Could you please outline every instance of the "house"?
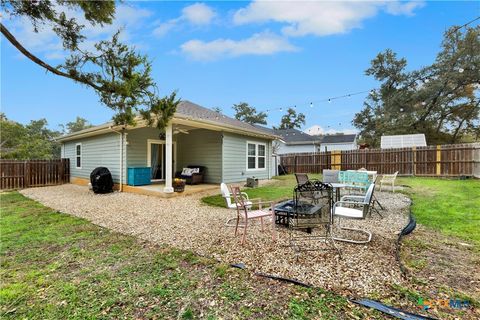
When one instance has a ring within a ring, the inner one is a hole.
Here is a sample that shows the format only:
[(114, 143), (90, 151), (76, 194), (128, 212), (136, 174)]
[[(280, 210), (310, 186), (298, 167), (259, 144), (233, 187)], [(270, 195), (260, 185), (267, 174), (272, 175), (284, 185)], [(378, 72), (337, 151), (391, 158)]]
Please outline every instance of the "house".
[(205, 183), (237, 182), (245, 181), (247, 177), (255, 177), (261, 179), (271, 178), (271, 169), (272, 141), (278, 137), (271, 132), (234, 119), (187, 101), (181, 101), (175, 114), (163, 133), (157, 128), (147, 126), (144, 120), (138, 119), (136, 126), (124, 128), (108, 123), (60, 137), (62, 157), (71, 159), (71, 183), (87, 184), (91, 172), (95, 167), (105, 166), (111, 171), (114, 182), (122, 187), (127, 183), (127, 167), (151, 167), (151, 181), (164, 181), (165, 185), (163, 189), (165, 193), (173, 193), (172, 182), (175, 172), (189, 165), (206, 166)]
[(283, 154), (294, 153), (319, 152), (337, 150), (353, 150), (357, 149), (357, 134), (342, 134), (320, 135), (310, 135), (296, 129), (270, 129), (261, 127), (264, 129), (269, 130), (273, 134), (281, 137), (281, 140), (274, 142), (274, 152), (279, 155)]
[(405, 135), (388, 135), (381, 136), (381, 149), (394, 148), (414, 147), (418, 147), (427, 146), (426, 139), (424, 134), (409, 134)]
[(323, 135), (321, 139), (320, 151), (337, 151), (350, 150), (354, 150), (358, 149), (357, 141), (358, 135), (356, 134), (329, 134), (327, 135)]

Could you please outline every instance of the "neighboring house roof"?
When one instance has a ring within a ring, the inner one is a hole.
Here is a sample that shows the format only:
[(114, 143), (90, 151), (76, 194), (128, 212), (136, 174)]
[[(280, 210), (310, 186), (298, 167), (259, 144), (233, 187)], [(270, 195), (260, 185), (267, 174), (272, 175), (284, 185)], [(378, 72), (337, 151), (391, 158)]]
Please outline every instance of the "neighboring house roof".
[(344, 143), (354, 143), (356, 139), (357, 135), (358, 134), (334, 134), (332, 135), (328, 135), (322, 136), (322, 140), (321, 143), (324, 144)]
[(399, 148), (419, 146), (426, 146), (426, 139), (424, 134), (411, 134), (407, 135), (399, 135), (381, 136), (381, 149), (390, 148)]
[(312, 136), (304, 132), (300, 131), (296, 129), (271, 129), (260, 125), (254, 124), (254, 126), (260, 129), (265, 130), (277, 136), (281, 137), (281, 140), (288, 145), (310, 145), (314, 143), (319, 143), (320, 138), (318, 137)]
[[(275, 139), (279, 137), (275, 135), (268, 128), (254, 126), (203, 107), (186, 100), (182, 100), (179, 104), (172, 120), (183, 120), (200, 123), (227, 129), (233, 132), (237, 132), (241, 134), (248, 134), (264, 136), (268, 138)], [(75, 139), (86, 135), (91, 136), (103, 133), (111, 128), (114, 124), (112, 121), (104, 124), (70, 134), (60, 137), (57, 141), (66, 141)], [(138, 122), (142, 122), (140, 118), (137, 118)], [(140, 124), (137, 126), (139, 127), (146, 126)]]

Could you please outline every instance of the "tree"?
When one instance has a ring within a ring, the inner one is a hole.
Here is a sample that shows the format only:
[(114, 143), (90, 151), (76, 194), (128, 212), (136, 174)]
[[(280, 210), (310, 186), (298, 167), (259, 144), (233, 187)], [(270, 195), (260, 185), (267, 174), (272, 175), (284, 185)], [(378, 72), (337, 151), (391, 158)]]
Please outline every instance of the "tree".
[(222, 108), (217, 106), (218, 107), (213, 107), (212, 110), (213, 111), (221, 114), (223, 112)]
[(69, 17), (72, 10), (80, 11), (89, 23), (102, 26), (112, 23), (115, 13), (115, 1), (85, 1), (81, 0), (33, 1), (1, 0), (1, 7), (8, 17), (14, 18), (18, 16), (26, 18), (31, 22), (35, 33), (42, 27), (50, 28), (61, 40), (64, 48), (71, 55), (60, 65), (55, 67), (42, 60), (26, 49), (4, 25), (0, 22), (0, 30), (7, 40), (25, 56), (35, 63), (53, 74), (70, 79), (93, 89), (99, 97), (101, 102), (114, 111), (113, 121), (118, 125), (135, 125), (135, 116), (136, 112), (143, 115), (149, 114), (149, 120), (152, 113), (159, 121), (148, 121), (162, 130), (175, 111), (166, 108), (175, 107), (175, 104), (166, 103), (169, 97), (161, 98), (157, 96), (157, 86), (151, 76), (152, 65), (146, 56), (136, 53), (134, 49), (119, 42), (119, 31), (113, 35), (112, 39), (100, 41), (94, 45), (95, 50), (88, 51), (81, 47), (86, 37), (81, 33), (85, 26), (80, 24), (75, 18)]
[(379, 54), (372, 62), (370, 68), (366, 70), (366, 74), (372, 76), (381, 83), (379, 89), (371, 91), (364, 104), (364, 108), (356, 114), (352, 122), (359, 130), (363, 140), (373, 146), (378, 146), (382, 135), (418, 133), (425, 133), (428, 144), (457, 143), (473, 137), (480, 138), (480, 101), (479, 97), (480, 77), (480, 26), (473, 28), (468, 28), (463, 34), (458, 27), (453, 27), (445, 33), (442, 43), (442, 48), (433, 64), (414, 71), (407, 71), (407, 60), (403, 58), (399, 59), (392, 50), (387, 50)]
[(47, 128), (47, 119), (33, 120), (27, 125), (23, 125), (14, 121), (9, 120), (3, 114), (0, 119), (1, 135), (0, 139), (1, 153), (0, 155), (2, 159), (16, 159), (20, 160), (37, 159), (46, 159), (59, 158), (60, 154), (60, 144), (54, 140), (62, 133)]
[(277, 129), (288, 129), (301, 128), (301, 126), (305, 124), (305, 115), (302, 113), (298, 113), (292, 108), (288, 108), (287, 112), (286, 114), (282, 116), (280, 125)]
[(238, 120), (251, 124), (262, 124), (266, 125), (267, 123), (266, 119), (268, 115), (264, 112), (257, 112), (256, 108), (251, 106), (249, 106), (249, 104), (245, 102), (241, 102), (241, 103), (232, 105), (234, 110), (235, 110), (235, 118)]
[(89, 121), (81, 117), (77, 116), (75, 121), (69, 122), (65, 125), (61, 125), (64, 129), (64, 131), (68, 134), (80, 131), (89, 128), (93, 127), (93, 125), (88, 122)]

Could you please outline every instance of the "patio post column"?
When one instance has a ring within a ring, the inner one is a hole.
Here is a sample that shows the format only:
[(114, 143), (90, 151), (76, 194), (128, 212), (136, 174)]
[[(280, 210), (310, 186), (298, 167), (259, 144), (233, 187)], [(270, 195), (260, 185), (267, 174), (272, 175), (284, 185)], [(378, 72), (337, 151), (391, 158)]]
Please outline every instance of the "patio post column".
[(165, 164), (165, 186), (163, 191), (166, 193), (172, 193), (174, 190), (172, 186), (172, 172), (173, 168), (172, 164), (173, 156), (172, 157), (173, 135), (172, 124), (171, 122), (166, 126), (165, 131), (165, 147), (166, 151), (165, 158), (166, 163)]

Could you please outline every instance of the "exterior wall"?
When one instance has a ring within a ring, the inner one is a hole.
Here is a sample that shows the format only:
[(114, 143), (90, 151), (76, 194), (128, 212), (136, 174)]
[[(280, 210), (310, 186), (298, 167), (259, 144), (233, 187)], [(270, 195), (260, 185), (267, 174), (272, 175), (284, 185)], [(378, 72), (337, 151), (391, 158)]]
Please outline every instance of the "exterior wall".
[[(272, 162), (271, 158), (272, 154), (272, 145), (271, 141), (257, 138), (238, 135), (230, 133), (223, 133), (223, 182), (228, 183), (246, 181), (247, 177), (255, 177), (261, 179), (269, 179), (271, 176), (271, 166)], [(266, 145), (266, 168), (261, 170), (247, 170), (247, 141), (265, 143)]]
[(282, 142), (277, 141), (279, 146), (278, 149), (277, 154), (298, 153), (312, 152), (316, 152), (318, 151), (317, 147), (319, 146), (317, 145), (310, 144), (304, 145), (288, 145)]
[[(150, 127), (146, 127), (142, 128), (134, 129), (128, 131), (127, 140), (128, 143), (127, 148), (127, 167), (146, 167), (148, 163), (147, 162), (148, 145), (147, 141), (148, 139), (159, 140), (159, 136), (160, 132), (158, 129)], [(174, 142), (175, 140), (175, 134), (174, 136)]]
[(180, 134), (173, 136), (177, 138), (177, 170), (180, 171), (183, 167), (187, 167), (189, 165), (199, 165), (207, 167), (205, 182), (210, 183), (218, 183), (222, 182), (222, 133), (220, 132), (201, 129), (190, 130), (189, 134)]
[[(261, 179), (269, 179), (274, 174), (272, 156), (272, 142), (268, 140), (234, 134), (203, 129), (196, 129), (187, 134), (180, 133), (174, 135), (173, 139), (176, 144), (176, 162), (173, 170), (178, 171), (189, 165), (201, 165), (207, 167), (206, 183), (235, 182), (246, 181), (247, 177), (255, 177)], [(71, 179), (78, 178), (89, 179), (91, 171), (97, 167), (107, 167), (111, 172), (115, 183), (120, 182), (120, 135), (113, 132), (91, 137), (64, 142), (62, 146), (62, 156), (71, 160)], [(123, 161), (123, 184), (127, 182), (127, 168), (137, 166), (147, 166), (148, 139), (159, 140), (159, 130), (154, 128), (141, 128), (128, 131), (125, 135)], [(247, 170), (247, 141), (266, 143), (266, 168), (258, 170)], [(82, 143), (82, 167), (77, 170), (75, 152), (77, 143)]]
[[(86, 138), (64, 142), (62, 149), (62, 156), (70, 159), (71, 178), (79, 178), (90, 179), (90, 173), (97, 167), (107, 167), (112, 174), (114, 182), (118, 183), (120, 179), (120, 158), (119, 154), (120, 150), (120, 135), (113, 132), (107, 134)], [(76, 168), (76, 143), (82, 143), (82, 151), (81, 168)]]
[(325, 146), (327, 149), (327, 151), (333, 151), (352, 150), (356, 150), (357, 148), (357, 144), (355, 143), (340, 143), (330, 144), (326, 143), (328, 144), (321, 144), (319, 151), (321, 152), (325, 151)]

